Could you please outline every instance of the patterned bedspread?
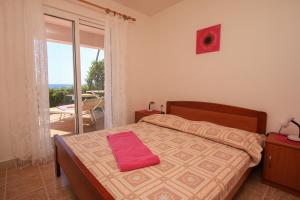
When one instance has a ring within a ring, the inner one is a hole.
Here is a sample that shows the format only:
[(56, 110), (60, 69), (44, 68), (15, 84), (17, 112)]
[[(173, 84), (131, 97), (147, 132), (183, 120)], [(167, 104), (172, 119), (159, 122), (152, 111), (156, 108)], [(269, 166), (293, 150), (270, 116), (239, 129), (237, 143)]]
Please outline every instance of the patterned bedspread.
[[(249, 154), (242, 150), (223, 144), (192, 134), (156, 125), (146, 122), (140, 122), (123, 127), (80, 135), (65, 137), (64, 140), (76, 154), (82, 162), (92, 173), (97, 179), (112, 195), (116, 199), (133, 200), (137, 199), (158, 200), (199, 199), (223, 199), (237, 182), (242, 175), (249, 167), (251, 160)], [(121, 173), (117, 167), (115, 159), (107, 142), (106, 135), (109, 133), (115, 133), (124, 130), (131, 130), (150, 148), (152, 152), (160, 157), (161, 163), (155, 166)]]

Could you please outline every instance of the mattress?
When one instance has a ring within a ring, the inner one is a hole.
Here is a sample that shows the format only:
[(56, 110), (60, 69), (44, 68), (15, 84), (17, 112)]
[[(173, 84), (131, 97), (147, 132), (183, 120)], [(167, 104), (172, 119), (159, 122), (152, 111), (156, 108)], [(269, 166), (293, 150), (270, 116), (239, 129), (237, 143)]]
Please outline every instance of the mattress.
[[(213, 141), (196, 135), (146, 122), (139, 122), (139, 123), (117, 128), (84, 134), (65, 137), (64, 140), (80, 160), (115, 199), (133, 200), (138, 199), (152, 200), (159, 199), (167, 200), (188, 199), (224, 199), (236, 184), (244, 173), (250, 166), (251, 158), (246, 151), (224, 144)], [(150, 148), (152, 152), (160, 157), (161, 163), (157, 165), (145, 168), (124, 172), (120, 172), (117, 166), (115, 159), (107, 142), (106, 135), (128, 130), (132, 131)]]

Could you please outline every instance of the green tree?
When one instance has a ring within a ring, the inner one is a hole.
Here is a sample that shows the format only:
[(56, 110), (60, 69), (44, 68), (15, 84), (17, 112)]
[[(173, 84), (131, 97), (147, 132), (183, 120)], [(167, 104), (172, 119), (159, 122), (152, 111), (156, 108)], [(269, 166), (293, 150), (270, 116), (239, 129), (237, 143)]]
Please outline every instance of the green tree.
[(102, 61), (93, 61), (90, 68), (89, 69), (86, 80), (89, 90), (104, 90), (104, 60), (100, 60)]

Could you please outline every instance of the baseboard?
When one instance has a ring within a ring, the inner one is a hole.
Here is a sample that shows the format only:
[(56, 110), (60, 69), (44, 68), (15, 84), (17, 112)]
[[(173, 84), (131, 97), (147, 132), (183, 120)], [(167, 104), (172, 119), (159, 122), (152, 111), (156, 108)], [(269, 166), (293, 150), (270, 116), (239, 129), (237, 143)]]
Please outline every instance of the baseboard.
[(16, 166), (16, 159), (9, 159), (11, 160), (1, 161), (0, 164), (0, 169), (7, 168), (17, 167)]

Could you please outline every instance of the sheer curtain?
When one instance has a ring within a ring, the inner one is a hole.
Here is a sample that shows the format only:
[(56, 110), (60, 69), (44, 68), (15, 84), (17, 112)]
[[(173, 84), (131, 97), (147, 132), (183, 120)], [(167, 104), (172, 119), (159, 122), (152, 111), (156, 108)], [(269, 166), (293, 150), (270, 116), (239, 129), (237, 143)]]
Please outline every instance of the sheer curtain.
[(106, 19), (104, 40), (105, 58), (105, 111), (104, 124), (105, 128), (108, 128), (125, 125), (127, 122), (127, 115), (126, 92), (126, 57), (127, 37), (128, 21), (123, 19), (118, 16), (112, 16), (108, 14)]
[(49, 111), (46, 50), (46, 44), (42, 0), (0, 0), (0, 38), (1, 72), (0, 77), (2, 85), (0, 111), (1, 119), (5, 117), (9, 123), (5, 123), (3, 130), (5, 130), (4, 135), (9, 135), (11, 139), (11, 145), (13, 154), (20, 166), (29, 163), (34, 164), (46, 162), (52, 158), (53, 153), (50, 135), (49, 122)]

